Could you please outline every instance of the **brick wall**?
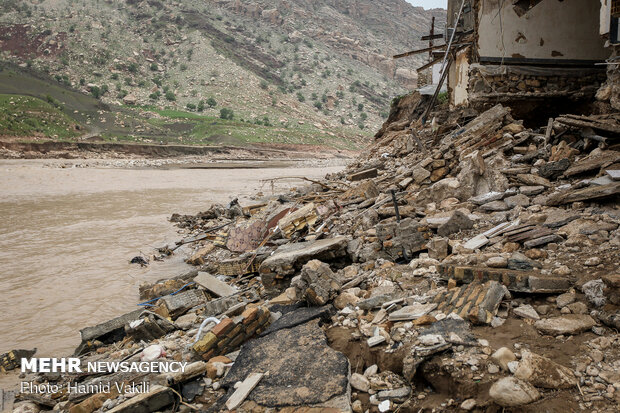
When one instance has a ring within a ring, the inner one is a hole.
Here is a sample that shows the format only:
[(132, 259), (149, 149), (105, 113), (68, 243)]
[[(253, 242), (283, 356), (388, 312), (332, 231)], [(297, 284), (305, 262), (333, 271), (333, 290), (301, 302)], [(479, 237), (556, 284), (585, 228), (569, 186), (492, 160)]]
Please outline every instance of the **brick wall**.
[(212, 330), (208, 332), (193, 346), (193, 350), (204, 360), (208, 360), (215, 356), (227, 354), (239, 348), (241, 344), (267, 328), (270, 322), (270, 313), (268, 309), (264, 307), (254, 307), (246, 309), (240, 316), (232, 318), (225, 318), (217, 325)]

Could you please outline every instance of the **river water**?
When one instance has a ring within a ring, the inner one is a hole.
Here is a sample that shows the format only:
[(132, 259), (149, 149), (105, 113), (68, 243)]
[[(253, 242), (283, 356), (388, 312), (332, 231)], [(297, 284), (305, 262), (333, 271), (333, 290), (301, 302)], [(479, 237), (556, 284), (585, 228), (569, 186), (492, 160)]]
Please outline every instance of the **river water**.
[[(70, 354), (79, 342), (79, 329), (102, 322), (137, 308), (139, 283), (177, 275), (190, 269), (182, 260), (182, 253), (144, 268), (127, 263), (132, 257), (142, 252), (149, 255), (155, 247), (181, 239), (178, 229), (166, 219), (174, 212), (192, 214), (205, 210), (214, 202), (226, 203), (237, 194), (243, 206), (254, 202), (247, 197), (261, 189), (266, 196), (271, 193), (271, 185), (260, 181), (283, 176), (301, 176), (316, 178), (343, 168), (336, 166), (329, 167), (238, 169), (181, 169), (63, 168), (49, 167), (50, 161), (38, 160), (0, 160), (0, 309), (0, 353), (16, 348), (38, 348), (38, 356), (61, 357)], [(276, 186), (276, 192), (287, 186), (300, 185), (300, 181), (286, 181)]]

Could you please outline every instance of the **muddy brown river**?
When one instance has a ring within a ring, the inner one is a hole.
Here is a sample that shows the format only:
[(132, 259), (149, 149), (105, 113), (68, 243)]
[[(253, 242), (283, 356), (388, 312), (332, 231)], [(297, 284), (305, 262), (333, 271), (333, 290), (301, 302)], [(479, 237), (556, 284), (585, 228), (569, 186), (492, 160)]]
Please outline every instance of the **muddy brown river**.
[[(281, 176), (303, 176), (314, 178), (342, 169), (342, 166), (289, 168), (274, 167), (257, 169), (181, 169), (61, 168), (49, 166), (50, 160), (0, 160), (0, 309), (0, 353), (16, 348), (39, 348), (38, 356), (62, 357), (72, 352), (79, 341), (79, 329), (104, 321), (136, 308), (139, 283), (182, 274), (190, 267), (183, 263), (182, 252), (163, 262), (156, 262), (145, 268), (129, 264), (130, 259), (141, 252), (148, 254), (156, 247), (180, 239), (181, 235), (167, 219), (173, 212), (194, 213), (207, 209), (212, 202), (226, 203), (237, 194), (242, 204), (250, 203), (248, 196), (261, 189), (266, 196), (272, 192), (271, 184), (260, 181)], [(274, 189), (281, 190), (286, 186), (301, 185), (300, 181), (291, 180), (278, 183)]]

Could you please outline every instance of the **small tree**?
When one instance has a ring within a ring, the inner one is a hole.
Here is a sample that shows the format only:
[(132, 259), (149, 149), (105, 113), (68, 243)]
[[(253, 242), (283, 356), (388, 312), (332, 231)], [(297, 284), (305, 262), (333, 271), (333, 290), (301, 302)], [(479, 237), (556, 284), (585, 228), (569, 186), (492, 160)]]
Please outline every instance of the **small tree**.
[(226, 108), (222, 108), (220, 111), (220, 117), (221, 119), (232, 120), (234, 117), (234, 113), (232, 109)]
[(202, 100), (198, 103), (197, 107), (197, 111), (199, 112), (203, 112), (205, 108), (205, 104), (204, 100)]
[(165, 92), (165, 98), (169, 101), (176, 101), (176, 97), (173, 91), (171, 90), (169, 90)]
[(216, 101), (213, 97), (209, 97), (206, 102), (209, 107), (212, 108), (218, 105)]

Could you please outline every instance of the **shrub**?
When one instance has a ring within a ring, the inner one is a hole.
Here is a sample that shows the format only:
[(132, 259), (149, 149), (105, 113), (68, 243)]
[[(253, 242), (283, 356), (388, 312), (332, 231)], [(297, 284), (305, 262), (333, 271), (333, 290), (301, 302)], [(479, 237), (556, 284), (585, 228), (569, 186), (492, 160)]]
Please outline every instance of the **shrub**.
[(156, 71), (158, 70), (158, 66), (157, 63), (154, 62), (150, 64), (150, 70), (152, 71)]
[(176, 97), (173, 91), (169, 90), (167, 92), (166, 90), (165, 96), (166, 100), (171, 101), (176, 101)]
[(98, 98), (102, 95), (101, 90), (98, 86), (93, 86), (90, 91), (93, 97)]
[(182, 71), (186, 71), (188, 67), (187, 66), (187, 65), (183, 63), (183, 64), (180, 65), (180, 70)]
[(217, 102), (216, 101), (213, 97), (209, 97), (206, 102), (207, 105), (211, 108), (217, 106)]
[(187, 103), (186, 105), (186, 109), (190, 111), (195, 111), (197, 108), (196, 104), (191, 103)]
[(128, 67), (128, 71), (132, 73), (137, 73), (138, 71), (138, 65), (135, 63), (131, 63)]
[(223, 119), (232, 120), (234, 117), (234, 113), (232, 109), (224, 108), (223, 107), (220, 111), (220, 118)]
[(362, 112), (360, 115), (360, 119), (363, 121), (367, 120), (368, 116), (365, 112)]
[(199, 112), (203, 112), (205, 108), (205, 104), (204, 100), (202, 100), (198, 103), (197, 107), (197, 111)]
[(319, 110), (321, 110), (323, 106), (321, 102), (317, 101), (318, 102), (315, 102), (314, 106)]
[(268, 82), (264, 80), (261, 80), (260, 83), (260, 88), (264, 90), (267, 90), (268, 88)]
[(358, 111), (361, 111), (359, 112), (363, 111), (364, 107), (364, 106), (361, 102), (357, 107)]
[(305, 100), (305, 96), (300, 92), (297, 93), (297, 98), (299, 102), (304, 102)]
[(161, 92), (157, 91), (150, 94), (149, 97), (152, 100), (158, 100), (161, 96)]

